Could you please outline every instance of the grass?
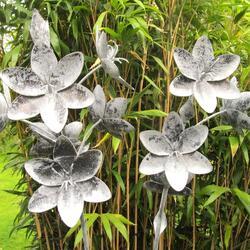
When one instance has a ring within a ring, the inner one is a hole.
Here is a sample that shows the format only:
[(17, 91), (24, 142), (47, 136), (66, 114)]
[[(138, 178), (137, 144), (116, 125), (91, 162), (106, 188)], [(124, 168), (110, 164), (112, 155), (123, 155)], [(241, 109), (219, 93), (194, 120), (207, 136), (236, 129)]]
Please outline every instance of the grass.
[[(13, 190), (16, 184), (20, 178), (20, 175), (13, 173), (12, 169), (9, 169), (2, 171), (4, 166), (7, 162), (7, 158), (0, 154), (0, 250), (21, 250), (26, 248), (24, 247), (29, 245), (29, 240), (26, 239), (24, 230), (16, 231), (10, 236), (10, 233), (13, 227), (14, 220), (19, 210), (19, 203), (22, 198), (13, 194), (3, 191), (6, 190)], [(1, 152), (6, 152), (7, 146), (1, 143)]]

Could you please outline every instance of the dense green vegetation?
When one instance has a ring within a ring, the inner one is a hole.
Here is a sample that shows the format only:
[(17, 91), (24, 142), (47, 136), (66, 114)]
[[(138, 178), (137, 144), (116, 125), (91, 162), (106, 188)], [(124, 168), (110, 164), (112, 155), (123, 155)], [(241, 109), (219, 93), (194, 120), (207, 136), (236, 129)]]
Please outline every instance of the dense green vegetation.
[[(113, 195), (112, 200), (102, 205), (87, 205), (87, 214), (90, 239), (94, 249), (149, 249), (153, 239), (152, 222), (157, 209), (160, 197), (143, 189), (142, 184), (147, 179), (138, 173), (139, 164), (146, 152), (139, 142), (138, 132), (151, 128), (161, 129), (164, 113), (154, 110), (160, 110), (166, 112), (177, 111), (186, 99), (171, 96), (168, 85), (178, 72), (173, 60), (173, 48), (178, 47), (190, 49), (198, 37), (205, 34), (209, 37), (213, 44), (215, 55), (230, 53), (238, 54), (241, 58), (241, 64), (235, 75), (238, 79), (241, 91), (250, 89), (250, 2), (246, 0), (178, 0), (141, 1), (137, 0), (84, 1), (80, 0), (41, 1), (37, 0), (15, 1), (11, 2), (0, 0), (0, 56), (1, 68), (18, 65), (29, 66), (29, 56), (32, 46), (29, 30), (29, 25), (33, 8), (37, 8), (43, 16), (49, 20), (53, 48), (59, 58), (72, 51), (83, 51), (85, 58), (83, 76), (96, 60), (94, 41), (94, 30), (96, 26), (101, 27), (108, 33), (111, 40), (115, 40), (119, 45), (119, 55), (128, 59), (130, 64), (124, 64), (120, 67), (123, 77), (136, 88), (135, 94), (122, 87), (100, 71), (85, 83), (92, 91), (97, 83), (105, 87), (106, 97), (125, 96), (131, 99), (127, 117), (136, 128), (136, 132), (125, 136), (121, 142), (107, 135), (95, 132), (90, 138), (91, 146), (98, 146), (105, 156), (104, 164), (99, 174), (112, 190)], [(166, 211), (168, 220), (168, 228), (161, 239), (160, 249), (249, 249), (250, 241), (250, 228), (249, 219), (250, 209), (249, 184), (250, 180), (249, 163), (249, 154), (250, 132), (239, 135), (231, 126), (221, 126), (220, 118), (209, 121), (210, 134), (208, 140), (200, 151), (211, 160), (214, 167), (213, 172), (206, 176), (196, 177), (192, 184), (193, 195), (189, 197), (169, 197)], [(82, 249), (81, 241), (82, 237), (79, 225), (70, 230), (60, 221), (56, 210), (32, 217), (27, 211), (27, 199), (38, 186), (23, 173), (18, 175), (21, 191), (26, 190), (16, 222), (17, 229), (27, 230), (28, 235), (35, 235), (33, 246), (42, 249), (73, 249), (74, 244), (78, 249)], [(8, 166), (22, 173), (22, 163), (28, 156), (28, 151), (34, 138), (22, 123), (13, 124), (10, 135), (4, 134), (5, 144), (15, 134), (19, 139), (14, 142), (20, 150), (20, 154), (9, 155), (15, 160)], [(72, 112), (70, 117), (88, 122), (87, 113), (84, 109), (80, 114)], [(196, 104), (196, 116), (192, 124), (202, 120), (206, 115)], [(8, 175), (0, 173), (0, 182), (4, 178), (6, 183)], [(12, 202), (5, 199), (2, 203), (6, 207)], [(1, 222), (0, 229), (1, 240), (3, 226)], [(0, 215), (2, 216), (3, 208), (1, 204)]]

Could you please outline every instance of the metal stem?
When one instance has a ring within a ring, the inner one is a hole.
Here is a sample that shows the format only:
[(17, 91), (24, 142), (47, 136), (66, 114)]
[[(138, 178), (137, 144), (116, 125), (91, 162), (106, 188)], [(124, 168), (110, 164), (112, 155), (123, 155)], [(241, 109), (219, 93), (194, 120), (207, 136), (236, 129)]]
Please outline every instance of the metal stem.
[[(159, 213), (164, 213), (164, 209), (166, 204), (168, 194), (169, 186), (168, 188), (164, 188), (162, 193), (160, 205), (159, 209)], [(158, 224), (155, 231), (155, 236), (153, 244), (153, 250), (158, 250), (159, 243), (160, 237), (160, 232), (161, 224)]]
[(87, 235), (87, 231), (86, 222), (84, 216), (84, 209), (80, 218), (81, 224), (81, 225), (83, 236), (84, 250), (89, 250), (89, 244)]
[(212, 118), (220, 114), (222, 114), (226, 112), (228, 110), (224, 110), (217, 112), (209, 116), (198, 123), (197, 122), (196, 126), (199, 125), (200, 125), (206, 122)]
[(100, 65), (99, 65), (86, 74), (78, 83), (79, 84), (81, 84), (85, 81), (96, 71), (102, 67), (101, 63)]

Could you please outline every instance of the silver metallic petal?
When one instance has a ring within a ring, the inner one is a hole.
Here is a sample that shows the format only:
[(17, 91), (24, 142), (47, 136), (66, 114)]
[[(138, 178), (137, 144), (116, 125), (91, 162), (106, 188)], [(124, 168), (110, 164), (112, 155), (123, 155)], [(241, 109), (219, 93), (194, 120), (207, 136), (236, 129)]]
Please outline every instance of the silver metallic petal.
[(120, 118), (125, 114), (127, 107), (128, 102), (126, 98), (119, 97), (111, 100), (107, 103), (104, 116), (106, 118)]
[(8, 111), (8, 118), (12, 120), (19, 120), (31, 118), (39, 114), (41, 105), (44, 105), (44, 96), (38, 97), (32, 97), (18, 96), (12, 103)]
[(105, 95), (103, 89), (100, 85), (97, 85), (94, 90), (93, 92), (95, 97), (95, 101), (89, 108), (90, 113), (91, 117), (91, 119), (95, 122), (99, 120), (101, 118), (103, 118), (105, 112), (106, 100)]
[(169, 140), (169, 141), (173, 143), (177, 141), (179, 137), (179, 135), (183, 132), (184, 128), (184, 126), (183, 122), (180, 117), (176, 112), (170, 112), (168, 116), (165, 118), (164, 123), (162, 128), (162, 132)]
[(54, 160), (57, 160), (58, 158), (65, 157), (69, 156), (74, 157), (76, 156), (76, 150), (74, 146), (70, 140), (66, 137), (62, 135), (60, 136), (59, 136), (55, 144), (53, 152), (53, 156)]
[(82, 131), (84, 127), (82, 122), (81, 122), (76, 121), (72, 122), (66, 125), (63, 130), (63, 134), (70, 139), (77, 140), (79, 139), (80, 134)]
[(58, 199), (58, 210), (62, 220), (68, 227), (73, 227), (77, 222), (79, 220), (83, 210), (83, 199), (80, 191), (77, 185), (72, 185), (68, 183), (67, 184), (65, 183), (62, 187), (59, 194)]
[(66, 89), (59, 93), (63, 100), (65, 106), (71, 109), (81, 109), (89, 106), (93, 104), (95, 100), (95, 97), (93, 93), (87, 88), (83, 86), (78, 84), (75, 84), (67, 89)]
[(152, 175), (160, 173), (164, 171), (165, 169), (165, 165), (168, 159), (167, 158), (169, 157), (163, 156), (159, 156), (148, 153), (143, 159), (140, 164), (139, 168), (139, 172), (146, 175)]
[(56, 133), (59, 133), (63, 128), (66, 123), (68, 115), (68, 109), (63, 105), (65, 105), (63, 101), (63, 100), (58, 93), (54, 93), (50, 94), (46, 94), (44, 102), (41, 106), (40, 109), (41, 117), (43, 121), (49, 129)]
[(178, 192), (184, 189), (188, 181), (188, 177), (189, 175), (187, 169), (186, 169), (184, 160), (180, 154), (178, 157), (173, 156), (169, 158), (168, 164), (166, 164), (165, 172), (166, 176), (167, 179), (171, 187)]
[(230, 81), (226, 79), (227, 80), (218, 81), (214, 82), (210, 82), (210, 84), (212, 87), (217, 97), (227, 99), (235, 99), (240, 97), (240, 92), (238, 88), (237, 87), (237, 81), (235, 77), (233, 77)]
[(97, 31), (96, 38), (96, 48), (98, 56), (100, 59), (105, 58), (107, 58), (108, 52), (108, 46), (107, 37), (106, 33), (102, 31), (103, 32)]
[(221, 55), (217, 58), (215, 59), (208, 72), (206, 72), (206, 80), (209, 81), (219, 81), (225, 79), (231, 75), (237, 68), (239, 65), (240, 61), (240, 57), (238, 55), (224, 54), (226, 55)]
[(150, 152), (156, 155), (163, 156), (165, 156), (170, 154), (174, 151), (173, 150), (170, 144), (170, 143), (166, 137), (160, 132), (153, 130), (150, 130), (146, 131), (140, 132), (140, 139), (145, 148)]
[(183, 122), (186, 123), (190, 121), (195, 115), (194, 104), (193, 106), (193, 101), (192, 97), (190, 98), (188, 98), (188, 99), (182, 106), (179, 111), (180, 116)]
[(191, 154), (188, 154), (182, 155), (182, 157), (186, 166), (188, 171), (194, 174), (206, 174), (212, 171), (213, 169), (213, 168), (209, 160), (203, 155), (197, 151)]
[(64, 172), (60, 165), (59, 165), (54, 161), (50, 159), (46, 158), (36, 158), (38, 159), (33, 159), (26, 162), (24, 166), (27, 172), (33, 179), (41, 184), (48, 186), (56, 186), (61, 185), (65, 178), (64, 176)]
[(58, 196), (59, 187), (53, 187), (41, 186), (35, 191), (29, 201), (28, 208), (30, 212), (39, 213), (44, 212), (53, 208), (57, 206), (57, 202)]
[(101, 166), (103, 161), (103, 156), (101, 151), (100, 150), (96, 150), (92, 149), (94, 150), (89, 150), (83, 153), (79, 156), (76, 159), (73, 164), (72, 175), (72, 180), (77, 182), (81, 182), (89, 179), (93, 177), (97, 172)]
[(57, 59), (52, 49), (52, 48), (49, 47), (45, 45), (40, 46), (34, 45), (31, 55), (31, 67), (34, 73), (38, 75), (43, 82), (47, 84), (50, 82), (50, 77), (52, 73), (55, 69), (57, 65)]
[(45, 94), (47, 90), (47, 87), (45, 83), (41, 81), (41, 80), (32, 70), (28, 68), (17, 67), (15, 68), (9, 68), (1, 72), (1, 77), (4, 83), (5, 84), (11, 89), (17, 93), (21, 95), (28, 96), (37, 96)]
[(76, 81), (82, 71), (84, 60), (83, 54), (80, 52), (74, 52), (63, 57), (58, 63), (53, 71), (50, 79), (50, 83), (55, 86), (56, 90), (59, 91), (69, 87), (70, 86)]
[(240, 133), (242, 129), (246, 129), (250, 130), (250, 117), (246, 114), (237, 110), (229, 109), (228, 109), (226, 113), (227, 117), (226, 118), (229, 123), (230, 124), (234, 127), (235, 127)]
[(164, 185), (155, 181), (151, 180), (144, 182), (143, 187), (147, 189), (152, 192), (156, 192), (161, 193), (164, 187)]
[(196, 125), (184, 130), (180, 136), (180, 137), (177, 148), (178, 151), (183, 154), (191, 153), (197, 150), (197, 149), (201, 147), (201, 146), (205, 141), (208, 135), (208, 129), (206, 126), (202, 125)]
[(38, 122), (33, 122), (35, 123), (30, 123), (29, 126), (32, 131), (38, 135), (50, 141), (56, 141), (57, 137), (55, 133), (50, 130), (44, 123)]
[(200, 66), (203, 65), (204, 69), (206, 69), (211, 63), (214, 58), (214, 55), (212, 45), (210, 41), (207, 37), (208, 36), (203, 35), (197, 40), (193, 48), (192, 53), (193, 57), (197, 60)]
[(193, 57), (191, 53), (190, 53), (184, 49), (178, 48), (177, 47), (174, 51), (174, 58), (177, 65), (181, 73), (185, 76), (189, 78), (194, 80), (198, 80), (199, 78), (199, 65), (197, 60)]
[(125, 120), (118, 118), (106, 118), (104, 119), (103, 120), (103, 124), (106, 130), (110, 133), (116, 136), (120, 137), (122, 134), (123, 133), (127, 133), (134, 130), (134, 128), (130, 123)]
[(8, 106), (5, 98), (3, 94), (1, 92), (0, 95), (0, 130), (1, 132), (4, 128), (8, 120), (7, 111), (8, 113)]
[(172, 94), (176, 96), (189, 96), (193, 94), (193, 88), (195, 81), (186, 77), (183, 75), (179, 75), (171, 82), (170, 86), (170, 90), (171, 94)]
[(42, 138), (40, 138), (35, 142), (37, 143), (33, 144), (29, 152), (29, 155), (32, 157), (50, 157), (52, 154), (54, 146), (54, 143), (52, 143)]
[(34, 44), (40, 45), (44, 44), (48, 46), (50, 46), (50, 39), (49, 28), (49, 24), (47, 20), (46, 22), (35, 8), (33, 11), (30, 29), (30, 33)]
[(197, 101), (202, 108), (207, 112), (209, 113), (213, 113), (216, 108), (217, 104), (216, 93), (212, 85), (207, 82), (204, 80), (196, 83), (194, 87), (194, 96)]
[(236, 99), (232, 100), (223, 100), (224, 102), (224, 107), (227, 108), (233, 109), (245, 112), (246, 110), (247, 112), (250, 108), (250, 91), (246, 92), (242, 92), (240, 93), (240, 97)]
[(106, 201), (110, 199), (112, 195), (108, 187), (103, 181), (96, 177), (94, 177), (86, 181), (80, 182), (77, 183), (77, 184), (81, 191), (82, 195), (84, 201), (89, 202), (95, 203), (96, 202), (102, 202)]
[(101, 63), (102, 63), (102, 66), (105, 72), (105, 73), (109, 74), (112, 78), (117, 79), (120, 75), (119, 69), (118, 68), (114, 62), (110, 59), (103, 59)]

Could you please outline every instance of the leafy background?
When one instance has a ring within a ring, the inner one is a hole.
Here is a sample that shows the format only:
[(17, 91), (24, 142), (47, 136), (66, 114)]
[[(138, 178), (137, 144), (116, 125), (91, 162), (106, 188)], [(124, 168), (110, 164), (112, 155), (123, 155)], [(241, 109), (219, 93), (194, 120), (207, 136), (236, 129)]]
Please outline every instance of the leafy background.
[[(250, 2), (246, 0), (157, 0), (153, 1), (127, 0), (94, 1), (72, 0), (44, 0), (7, 1), (0, 0), (0, 68), (15, 66), (30, 66), (29, 56), (32, 46), (29, 30), (29, 26), (33, 8), (37, 8), (43, 16), (49, 20), (52, 46), (59, 58), (72, 51), (82, 51), (85, 56), (85, 64), (82, 75), (86, 74), (96, 59), (93, 30), (97, 27), (102, 27), (108, 33), (111, 40), (115, 40), (120, 46), (119, 56), (127, 58), (130, 63), (121, 65), (122, 76), (137, 89), (134, 93), (123, 88), (100, 71), (85, 83), (91, 90), (98, 83), (105, 87), (105, 92), (108, 97), (123, 96), (130, 98), (130, 104), (126, 116), (136, 128), (136, 132), (125, 136), (122, 141), (105, 134), (95, 132), (90, 139), (92, 146), (97, 146), (104, 152), (105, 160), (100, 175), (112, 190), (113, 195), (112, 200), (100, 205), (88, 205), (86, 217), (88, 221), (90, 239), (94, 249), (151, 249), (153, 236), (152, 223), (158, 207), (160, 197), (143, 189), (142, 184), (147, 179), (138, 173), (139, 164), (146, 152), (139, 142), (138, 132), (152, 128), (160, 130), (165, 114), (173, 110), (177, 111), (186, 99), (171, 96), (168, 85), (178, 72), (173, 60), (173, 48), (182, 47), (190, 50), (198, 37), (205, 33), (213, 43), (215, 54), (232, 53), (240, 55), (242, 63), (236, 73), (241, 91), (250, 91)], [(250, 133), (238, 134), (229, 126), (221, 125), (220, 118), (209, 121), (210, 133), (209, 138), (201, 150), (212, 162), (214, 169), (209, 175), (196, 177), (192, 184), (193, 195), (189, 197), (169, 197), (166, 211), (168, 220), (168, 228), (162, 236), (159, 249), (250, 249), (250, 227), (249, 220), (250, 208), (249, 183), (250, 179), (249, 168), (249, 151)], [(1, 164), (5, 170), (0, 176), (1, 186), (1, 201), (0, 214), (1, 218), (0, 249), (22, 249), (26, 247), (36, 249), (82, 249), (82, 235), (79, 225), (69, 230), (60, 220), (56, 210), (34, 216), (27, 211), (27, 203), (30, 196), (37, 186), (23, 171), (23, 163), (28, 157), (28, 151), (35, 139), (23, 124), (13, 122), (1, 135)], [(69, 120), (80, 119), (88, 124), (87, 111), (83, 109), (80, 113), (71, 112)], [(195, 124), (207, 115), (196, 105), (196, 116), (191, 124)], [(18, 237), (12, 238), (11, 247), (7, 235), (14, 230), (22, 230)], [(16, 215), (14, 226), (10, 229), (12, 215)], [(26, 234), (28, 241), (21, 240)], [(10, 175), (12, 169), (15, 173), (15, 177)], [(20, 206), (13, 205), (20, 201)], [(7, 211), (14, 214), (8, 216)]]

